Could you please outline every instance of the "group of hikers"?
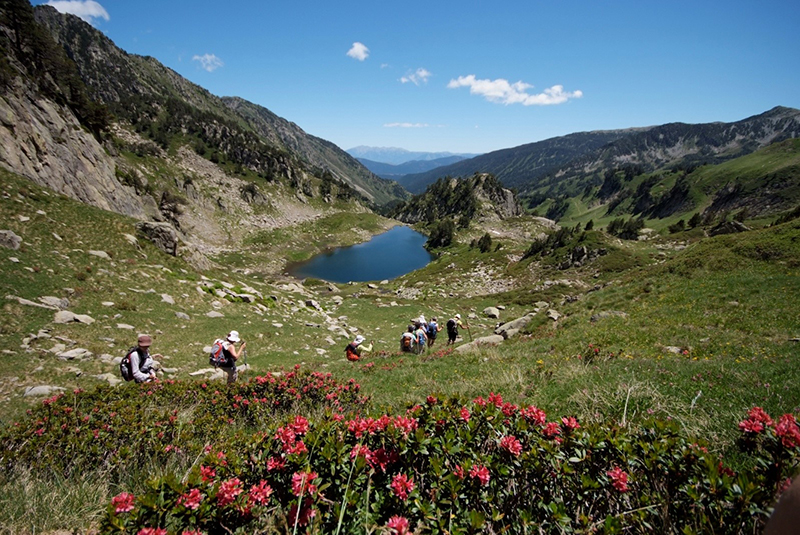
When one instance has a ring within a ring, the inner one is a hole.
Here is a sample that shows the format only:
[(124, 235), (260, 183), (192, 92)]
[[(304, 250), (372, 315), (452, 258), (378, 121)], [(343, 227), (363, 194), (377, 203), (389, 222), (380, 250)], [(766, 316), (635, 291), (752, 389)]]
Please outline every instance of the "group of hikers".
[[(150, 348), (152, 344), (152, 337), (147, 334), (139, 334), (137, 341), (137, 345), (131, 348), (122, 359), (120, 363), (120, 372), (124, 380), (139, 383), (151, 382), (157, 379), (155, 359), (162, 358), (161, 354), (150, 354)], [(234, 383), (238, 377), (236, 362), (244, 353), (246, 342), (241, 341), (239, 333), (233, 329), (224, 339), (215, 340), (210, 352), (209, 361), (211, 365), (224, 371), (227, 375), (227, 383)], [(241, 342), (238, 349), (236, 345)]]
[[(436, 317), (432, 317), (430, 321), (426, 321), (424, 314), (410, 321), (406, 331), (400, 336), (400, 351), (409, 353), (422, 354), (428, 348), (433, 347), (438, 335), (442, 328), (438, 323)], [(365, 354), (373, 350), (373, 343), (365, 344), (365, 336), (359, 335), (345, 347), (346, 358), (351, 361), (358, 361)], [(466, 328), (459, 313), (445, 323), (448, 339), (447, 345), (454, 345), (459, 333), (459, 329)]]
[[(162, 358), (161, 354), (149, 354), (153, 338), (147, 334), (139, 334), (136, 345), (127, 351), (120, 363), (120, 373), (125, 380), (141, 383), (157, 380), (155, 359)], [(233, 329), (224, 339), (217, 339), (212, 346), (209, 359), (210, 364), (226, 373), (228, 383), (235, 383), (238, 377), (236, 362), (244, 353), (246, 342), (241, 341), (239, 333)], [(421, 354), (429, 347), (433, 347), (441, 328), (434, 316), (427, 322), (423, 314), (419, 318), (413, 319), (400, 339), (400, 352)], [(373, 351), (373, 343), (367, 344), (364, 336), (359, 334), (345, 347), (345, 353), (348, 360), (357, 361), (365, 354)], [(447, 346), (454, 344), (461, 329), (466, 328), (459, 313), (445, 323), (448, 337)]]

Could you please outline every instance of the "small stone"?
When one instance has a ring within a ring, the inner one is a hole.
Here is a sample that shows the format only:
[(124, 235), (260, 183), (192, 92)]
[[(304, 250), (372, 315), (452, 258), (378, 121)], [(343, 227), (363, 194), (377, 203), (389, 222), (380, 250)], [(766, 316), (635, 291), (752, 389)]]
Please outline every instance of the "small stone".
[(135, 328), (134, 326), (127, 324), (122, 323), (118, 323), (117, 326), (118, 329), (129, 330), (134, 330)]
[(66, 390), (62, 387), (46, 385), (41, 385), (39, 386), (29, 387), (25, 389), (24, 397), (45, 396), (50, 396), (54, 394), (60, 393)]
[(62, 310), (55, 313), (54, 318), (54, 323), (59, 324), (64, 324), (69, 323), (75, 321), (75, 314), (66, 310)]
[(110, 257), (107, 252), (99, 250), (90, 250), (89, 249), (88, 254), (101, 258), (110, 260)]
[(207, 313), (206, 312), (206, 316), (210, 318), (220, 318), (225, 316), (221, 313), (217, 311), (211, 311)]
[(180, 319), (186, 320), (190, 320), (191, 319), (189, 315), (183, 312), (175, 312), (175, 316)]
[(161, 294), (162, 302), (172, 305), (176, 304), (175, 303), (174, 299), (168, 294)]

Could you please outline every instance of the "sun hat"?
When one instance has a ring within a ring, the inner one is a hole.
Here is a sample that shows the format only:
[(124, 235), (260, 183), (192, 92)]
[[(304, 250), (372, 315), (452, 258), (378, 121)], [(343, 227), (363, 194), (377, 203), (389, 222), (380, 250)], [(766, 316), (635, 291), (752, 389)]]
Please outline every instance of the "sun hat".
[(454, 318), (461, 319), (461, 315), (457, 313), (455, 316), (456, 317)]
[(356, 345), (357, 344), (360, 344), (364, 342), (365, 340), (364, 336), (360, 335), (357, 335), (354, 341)]
[(227, 339), (229, 341), (235, 343), (240, 341), (240, 339), (238, 331), (233, 330), (228, 334)]
[(152, 343), (152, 339), (149, 335), (145, 334), (140, 334), (138, 337), (138, 345), (141, 347), (149, 347)]
[(426, 321), (424, 315), (421, 314), (419, 318), (420, 323), (426, 323)]

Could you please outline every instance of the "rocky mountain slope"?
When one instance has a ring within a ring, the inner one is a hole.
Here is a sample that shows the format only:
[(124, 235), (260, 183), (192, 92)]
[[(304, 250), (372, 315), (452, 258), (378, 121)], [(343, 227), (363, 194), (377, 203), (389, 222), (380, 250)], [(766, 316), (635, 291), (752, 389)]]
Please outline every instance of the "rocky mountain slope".
[(364, 158), (358, 158), (358, 161), (377, 175), (388, 179), (397, 180), (402, 184), (402, 179), (405, 175), (425, 172), (436, 168), (453, 164), (466, 159), (464, 156), (454, 155), (435, 159), (425, 160), (413, 160), (399, 164), (390, 164), (371, 160)]
[(507, 186), (522, 189), (524, 185), (550, 173), (580, 156), (634, 132), (634, 130), (620, 130), (577, 133), (492, 152), (423, 173), (408, 175), (399, 179), (411, 193), (420, 193), (430, 184), (443, 176), (464, 177), (479, 172), (492, 173)]

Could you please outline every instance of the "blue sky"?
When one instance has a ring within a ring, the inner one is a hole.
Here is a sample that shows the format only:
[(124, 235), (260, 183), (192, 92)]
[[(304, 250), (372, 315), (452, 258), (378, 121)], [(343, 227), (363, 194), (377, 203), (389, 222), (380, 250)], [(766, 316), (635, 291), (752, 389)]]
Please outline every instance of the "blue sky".
[(740, 120), (780, 105), (800, 108), (800, 1), (783, 1), (670, 1), (494, 0), (374, 2), (352, 1), (237, 1), (137, 0), (57, 1), (36, 1), (82, 16), (129, 53), (149, 55), (218, 96), (241, 96), (295, 123), (309, 133), (331, 141), (345, 150), (360, 145), (403, 148), (416, 151), (487, 152), (581, 131), (612, 129), (677, 122), (696, 123)]

